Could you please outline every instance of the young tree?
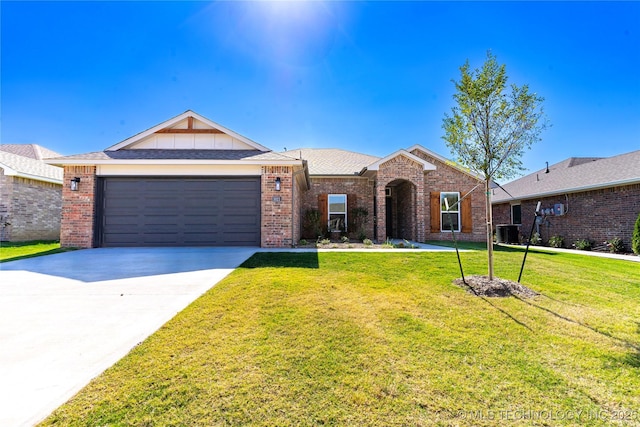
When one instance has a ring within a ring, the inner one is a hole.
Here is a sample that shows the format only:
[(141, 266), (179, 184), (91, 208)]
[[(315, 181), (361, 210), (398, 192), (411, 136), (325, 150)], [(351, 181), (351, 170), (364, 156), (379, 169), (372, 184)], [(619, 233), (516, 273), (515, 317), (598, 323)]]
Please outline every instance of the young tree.
[(485, 62), (480, 69), (471, 70), (468, 59), (460, 69), (461, 76), (459, 81), (453, 80), (456, 90), (454, 97), (457, 105), (452, 108), (451, 115), (446, 114), (443, 123), (445, 134), (443, 138), (450, 149), (458, 158), (459, 162), (484, 179), (486, 196), (486, 224), (489, 280), (493, 280), (493, 224), (491, 211), (490, 188), (491, 181), (512, 178), (524, 170), (520, 159), (525, 149), (529, 149), (534, 142), (540, 140), (540, 134), (548, 125), (542, 106), (543, 98), (529, 92), (528, 84), (519, 87), (514, 84), (508, 86), (505, 65), (498, 64), (494, 55), (489, 51)]

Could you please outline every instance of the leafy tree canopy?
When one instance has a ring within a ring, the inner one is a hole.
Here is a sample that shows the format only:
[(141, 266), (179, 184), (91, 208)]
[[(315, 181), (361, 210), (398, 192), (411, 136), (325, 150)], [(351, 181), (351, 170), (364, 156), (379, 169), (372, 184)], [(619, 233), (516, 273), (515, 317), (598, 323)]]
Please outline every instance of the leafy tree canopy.
[(506, 66), (498, 64), (495, 56), (489, 50), (486, 61), (480, 69), (471, 70), (468, 59), (460, 69), (461, 76), (459, 81), (453, 81), (457, 91), (454, 96), (457, 104), (452, 110), (451, 115), (445, 114), (443, 125), (446, 144), (458, 158), (459, 162), (487, 180), (492, 179), (496, 180), (512, 178), (524, 170), (520, 159), (525, 149), (529, 149), (533, 143), (539, 140), (541, 132), (548, 126), (542, 107), (543, 98), (534, 93), (530, 93), (528, 85), (518, 87), (514, 84), (507, 86)]

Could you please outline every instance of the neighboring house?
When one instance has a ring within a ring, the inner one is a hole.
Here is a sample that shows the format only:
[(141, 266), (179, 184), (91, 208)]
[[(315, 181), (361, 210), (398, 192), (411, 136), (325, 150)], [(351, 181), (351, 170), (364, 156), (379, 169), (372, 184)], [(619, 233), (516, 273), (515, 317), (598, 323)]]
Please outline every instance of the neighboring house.
[(640, 150), (632, 152), (608, 158), (570, 158), (511, 182), (493, 190), (492, 203), (494, 224), (516, 224), (520, 226), (520, 233), (527, 238), (534, 223), (537, 202), (541, 201), (541, 209), (544, 215), (539, 217), (535, 229), (546, 243), (550, 237), (557, 235), (564, 238), (565, 246), (570, 247), (576, 240), (587, 239), (598, 245), (613, 238), (621, 238), (626, 247), (630, 247), (635, 220), (640, 212)]
[[(64, 176), (61, 245), (80, 247), (125, 246), (232, 246), (292, 247), (303, 237), (316, 238), (305, 222), (311, 212), (316, 212), (323, 233), (332, 231), (357, 237), (366, 236), (379, 241), (394, 237), (420, 241), (451, 238), (450, 223), (461, 240), (484, 240), (484, 198), (481, 189), (475, 191), (458, 206), (454, 203), (477, 186), (478, 178), (444, 158), (417, 144), (382, 158), (335, 149), (300, 149), (277, 153), (192, 111), (187, 111), (102, 151), (50, 159), (48, 163), (64, 167)], [(445, 197), (455, 209), (442, 213)]]
[(61, 168), (45, 164), (42, 160), (48, 157), (59, 157), (60, 154), (34, 144), (1, 144), (0, 149), (0, 241), (58, 240), (60, 236), (60, 220), (62, 200), (62, 180), (63, 172)]

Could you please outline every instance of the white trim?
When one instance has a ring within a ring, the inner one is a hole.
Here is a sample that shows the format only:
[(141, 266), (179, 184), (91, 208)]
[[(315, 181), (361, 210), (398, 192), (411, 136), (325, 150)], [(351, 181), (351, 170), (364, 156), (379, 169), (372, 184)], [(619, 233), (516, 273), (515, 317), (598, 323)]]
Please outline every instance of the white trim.
[(96, 176), (261, 176), (261, 166), (259, 165), (199, 165), (110, 165), (96, 165)]
[[(451, 229), (444, 229), (443, 213), (456, 213), (458, 218), (457, 224), (458, 226), (457, 230), (452, 230), (455, 232), (461, 232), (462, 228), (461, 219), (461, 203), (460, 205), (461, 197), (461, 192), (457, 191), (441, 191), (440, 194), (440, 199), (439, 203), (440, 211), (440, 220), (441, 232), (451, 232)], [(456, 211), (443, 211), (442, 208), (443, 194), (456, 194), (458, 199)], [(449, 226), (449, 224), (446, 225)]]
[(93, 159), (63, 159), (57, 159), (45, 160), (45, 163), (53, 165), (69, 166), (72, 165), (101, 165), (105, 164), (114, 165), (249, 165), (253, 164), (260, 165), (269, 165), (302, 166), (302, 160), (221, 160), (185, 159), (103, 159), (99, 160)]
[(128, 147), (160, 130), (171, 127), (179, 122), (191, 117), (203, 122), (209, 126), (231, 136), (260, 151), (271, 151), (270, 149), (255, 142), (250, 139), (243, 136), (190, 110), (188, 110), (183, 113), (157, 125), (149, 129), (124, 140), (119, 143), (107, 148), (105, 151), (114, 151)]
[(361, 175), (343, 175), (345, 174), (339, 175), (328, 175), (326, 174), (318, 175), (308, 174), (311, 179), (321, 178), (328, 179), (345, 178), (345, 179), (349, 178), (364, 180), (370, 180), (371, 178)]
[(399, 156), (403, 156), (418, 163), (422, 165), (424, 171), (432, 170), (436, 170), (436, 166), (425, 160), (403, 149), (401, 149), (375, 162), (368, 166), (363, 170), (375, 171), (379, 170), (380, 165), (394, 158)]
[[(348, 218), (348, 195), (341, 193), (328, 193), (327, 196), (327, 202), (328, 230), (329, 232), (336, 231), (343, 231), (339, 229), (332, 230), (330, 226), (331, 220), (331, 214), (338, 215), (344, 215), (344, 232), (349, 231), (347, 230)], [(330, 203), (331, 196), (340, 196), (344, 197), (344, 205), (345, 209), (344, 212), (332, 212), (330, 206), (331, 208), (331, 201)]]

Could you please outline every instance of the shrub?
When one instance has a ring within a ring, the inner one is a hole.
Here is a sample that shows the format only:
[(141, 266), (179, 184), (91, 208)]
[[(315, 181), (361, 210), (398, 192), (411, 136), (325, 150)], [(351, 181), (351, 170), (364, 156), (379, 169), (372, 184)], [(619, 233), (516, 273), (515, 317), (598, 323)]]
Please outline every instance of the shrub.
[(625, 252), (625, 248), (622, 239), (616, 237), (606, 242), (607, 247), (608, 247), (610, 252), (615, 253), (621, 253)]
[(380, 246), (383, 248), (394, 248), (396, 247), (387, 237), (387, 240)]
[(304, 212), (302, 234), (308, 238), (323, 235), (327, 232), (321, 223), (321, 215), (318, 209), (309, 209)]
[(317, 241), (316, 244), (316, 246), (325, 246), (330, 244), (331, 243), (330, 239), (324, 238), (323, 238), (320, 236)]
[(587, 239), (579, 239), (573, 245), (576, 249), (581, 250), (589, 251), (592, 247), (592, 242)]
[(309, 243), (308, 242), (306, 239), (302, 239), (299, 241), (299, 245), (301, 246), (305, 246)]
[(535, 232), (531, 238), (530, 243), (533, 245), (541, 245), (542, 243), (542, 239), (539, 233)]
[(562, 248), (564, 244), (564, 239), (563, 237), (558, 235), (553, 235), (549, 240), (549, 246), (553, 247), (554, 248)]
[(366, 238), (364, 239), (363, 240), (363, 244), (368, 247), (372, 246), (373, 244), (373, 243), (370, 239)]
[(342, 235), (340, 239), (342, 243), (348, 243), (349, 241), (349, 240), (348, 236), (344, 235), (343, 237)]
[(359, 240), (364, 240), (366, 237), (366, 225), (368, 222), (368, 209), (360, 207), (355, 208), (351, 209), (349, 219), (349, 230), (356, 233)]
[(632, 249), (634, 253), (640, 255), (640, 215), (639, 213), (637, 220), (636, 219), (632, 240)]

